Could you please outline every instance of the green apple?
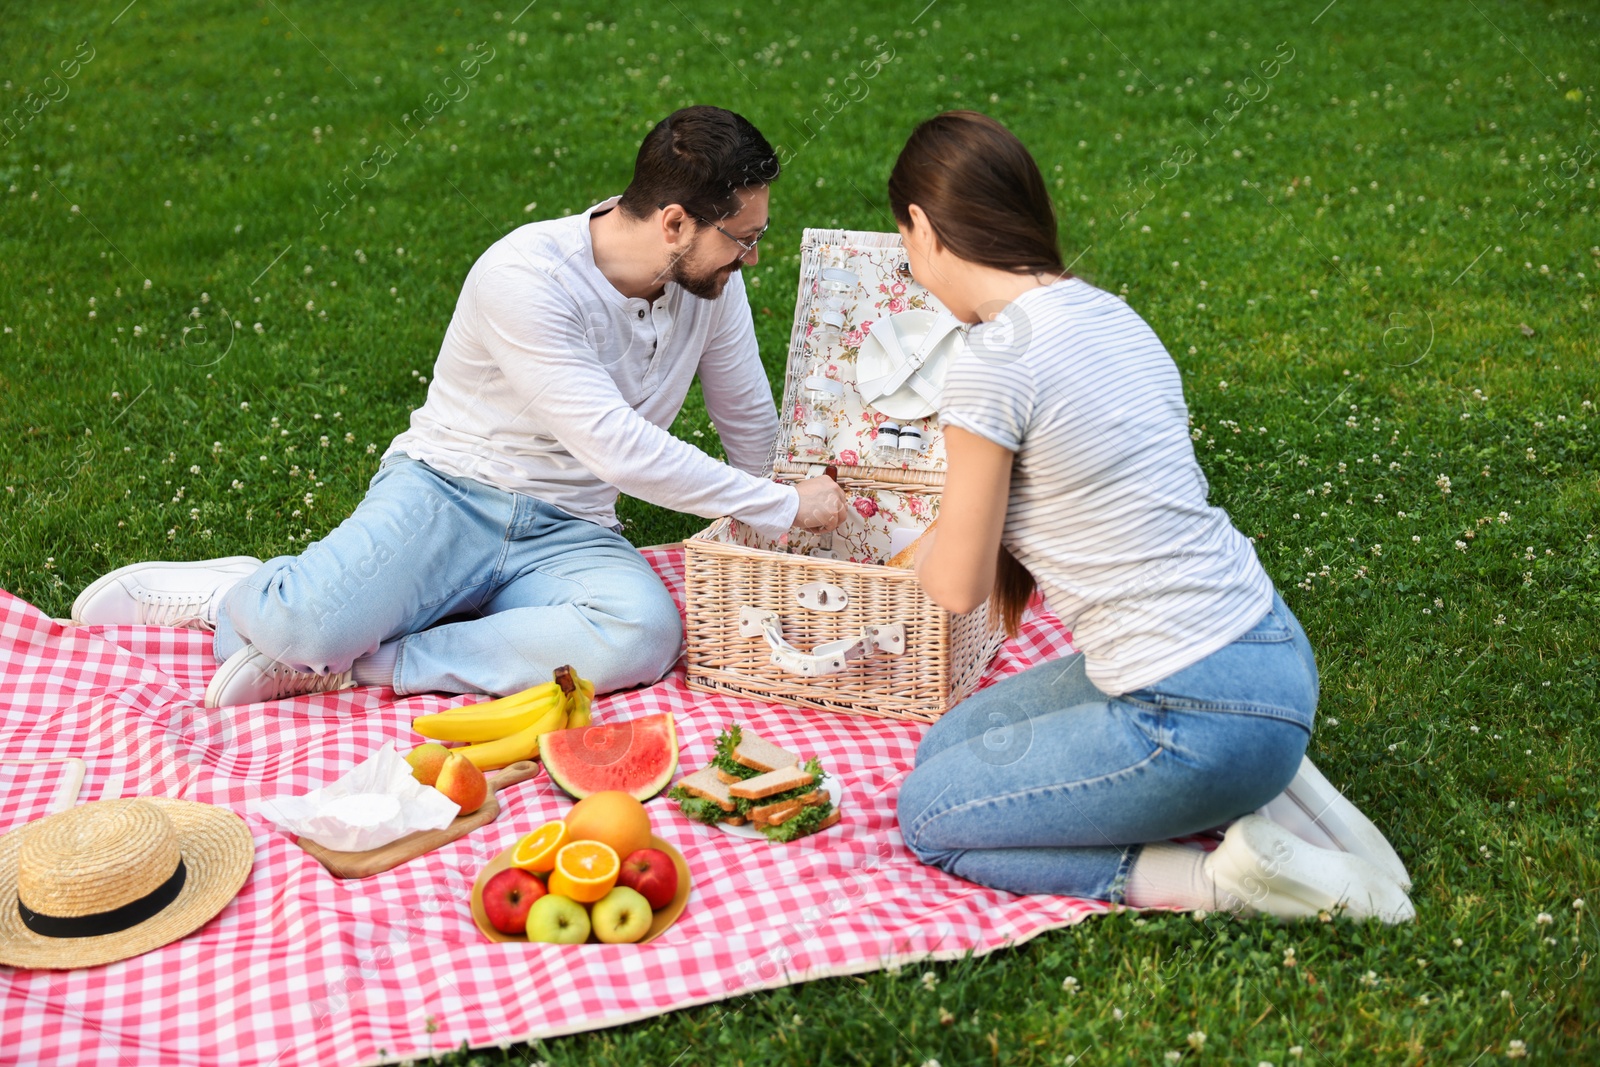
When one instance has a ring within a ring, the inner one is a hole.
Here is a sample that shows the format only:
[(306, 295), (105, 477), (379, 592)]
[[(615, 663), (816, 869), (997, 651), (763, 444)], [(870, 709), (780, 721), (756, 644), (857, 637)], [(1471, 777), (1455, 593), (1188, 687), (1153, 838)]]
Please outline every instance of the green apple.
[(625, 886), (615, 886), (609, 893), (591, 906), (593, 930), (600, 941), (607, 943), (633, 943), (642, 939), (650, 928), (653, 918), (652, 910), (646, 898), (636, 890)]
[(591, 928), (590, 917), (582, 905), (567, 897), (557, 894), (546, 894), (534, 902), (527, 915), (526, 933), (529, 941), (560, 944), (580, 944), (587, 941)]

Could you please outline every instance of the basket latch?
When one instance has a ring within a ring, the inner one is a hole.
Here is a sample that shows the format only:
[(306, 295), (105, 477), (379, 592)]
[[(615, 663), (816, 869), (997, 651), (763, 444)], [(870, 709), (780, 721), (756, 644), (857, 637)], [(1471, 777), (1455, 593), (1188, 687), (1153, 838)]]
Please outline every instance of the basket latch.
[(796, 591), (796, 600), (801, 606), (814, 611), (831, 612), (842, 611), (849, 603), (848, 593), (841, 587), (827, 583), (813, 582), (800, 586)]
[(771, 649), (771, 662), (790, 673), (810, 677), (822, 676), (843, 671), (853, 661), (862, 660), (878, 652), (899, 656), (905, 649), (905, 629), (902, 623), (864, 627), (858, 635), (818, 645), (808, 654), (783, 639), (778, 612), (745, 606), (740, 608), (740, 635), (747, 638), (764, 637)]

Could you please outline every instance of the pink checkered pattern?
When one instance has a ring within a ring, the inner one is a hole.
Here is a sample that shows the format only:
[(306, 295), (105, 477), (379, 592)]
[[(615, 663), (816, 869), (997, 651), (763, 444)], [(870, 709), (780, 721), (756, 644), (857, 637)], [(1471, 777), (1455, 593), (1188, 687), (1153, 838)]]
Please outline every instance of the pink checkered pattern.
[[(0, 969), (0, 1061), (117, 1067), (237, 1064), (241, 1067), (400, 1061), (468, 1043), (478, 1047), (594, 1029), (761, 989), (922, 959), (985, 953), (1106, 910), (1106, 904), (1063, 897), (1022, 897), (976, 886), (919, 863), (900, 841), (893, 805), (924, 725), (799, 710), (689, 692), (679, 671), (654, 687), (601, 699), (597, 722), (674, 712), (684, 773), (708, 763), (717, 731), (738, 720), (793, 751), (818, 757), (843, 786), (842, 822), (830, 831), (783, 846), (743, 840), (685, 819), (664, 796), (649, 803), (655, 830), (682, 851), (694, 876), (691, 900), (680, 921), (648, 946), (488, 944), (470, 919), (469, 894), (480, 867), (521, 835), (566, 811), (571, 803), (543, 774), (502, 794), (499, 821), (416, 861), (358, 883), (338, 880), (253, 810), (260, 797), (299, 794), (329, 782), (389, 740), (411, 747), (410, 719), (450, 703), (437, 696), (398, 698), (388, 689), (364, 688), (218, 712), (202, 708), (203, 689), (213, 669), (209, 635), (174, 629), (63, 626), (0, 590), (0, 761), (78, 756), (88, 763), (80, 800), (162, 794), (227, 806), (247, 818), (256, 840), (255, 868), (241, 893), (218, 917), (185, 939), (137, 958), (71, 973)], [(1071, 651), (1067, 633), (1048, 613), (1032, 620), (991, 666), (986, 682)], [(20, 773), (0, 778), (0, 828), (40, 815), (39, 777)], [(682, 552), (675, 549), (646, 552), (682, 605)]]

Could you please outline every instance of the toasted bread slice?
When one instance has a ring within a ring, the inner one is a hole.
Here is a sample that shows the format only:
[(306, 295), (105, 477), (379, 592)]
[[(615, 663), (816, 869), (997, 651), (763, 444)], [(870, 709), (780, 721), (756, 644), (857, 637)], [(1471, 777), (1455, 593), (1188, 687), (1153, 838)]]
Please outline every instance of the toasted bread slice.
[(826, 803), (829, 799), (826, 793), (820, 789), (814, 791), (799, 798), (802, 804), (809, 806)]
[(767, 772), (734, 785), (724, 786), (730, 796), (745, 799), (763, 799), (772, 795), (813, 783), (814, 779), (810, 773), (797, 766), (790, 766)]
[(775, 825), (799, 810), (804, 806), (799, 799), (790, 799), (756, 807), (749, 809), (748, 814), (752, 822), (759, 824), (764, 823)]
[(767, 820), (767, 825), (776, 826), (797, 814), (804, 809), (805, 805), (795, 802), (791, 802), (793, 806), (787, 810), (784, 810), (773, 813)]
[(731, 815), (718, 820), (722, 823), (735, 826), (742, 825), (747, 821), (745, 816)]
[(725, 811), (733, 811), (736, 806), (729, 792), (729, 787), (717, 777), (712, 768), (708, 766), (681, 779), (677, 784), (693, 795), (715, 802)]
[(738, 776), (730, 774), (718, 768), (713, 768), (716, 776), (719, 780), (726, 784), (732, 784), (745, 780)]
[(930, 523), (914, 541), (899, 552), (888, 559), (887, 566), (902, 569), (910, 569), (914, 567), (917, 550), (921, 543), (936, 526), (938, 521), (936, 518), (933, 523)]
[(836, 824), (840, 820), (841, 814), (840, 809), (836, 808), (819, 823), (816, 829), (813, 833), (822, 831)]
[(800, 757), (766, 740), (749, 733), (743, 733), (739, 744), (732, 753), (734, 762), (765, 772), (798, 765), (800, 761)]

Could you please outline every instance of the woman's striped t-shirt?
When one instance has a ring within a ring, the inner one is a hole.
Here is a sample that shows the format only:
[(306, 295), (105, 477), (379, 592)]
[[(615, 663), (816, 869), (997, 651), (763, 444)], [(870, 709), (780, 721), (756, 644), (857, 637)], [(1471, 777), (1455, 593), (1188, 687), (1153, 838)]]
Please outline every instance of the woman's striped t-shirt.
[(1126, 302), (1079, 279), (1068, 279), (1022, 293), (994, 321), (970, 327), (968, 348), (947, 369), (941, 421), (981, 436), (1015, 453), (1003, 543), (1029, 571), (1085, 656), (1087, 678), (1109, 696), (1138, 690), (1196, 662), (1247, 632), (1271, 607), (1273, 587), (1249, 540), (1234, 528), (1226, 512), (1207, 503), (1208, 485), (1194, 455), (1178, 369), (1155, 333)]

